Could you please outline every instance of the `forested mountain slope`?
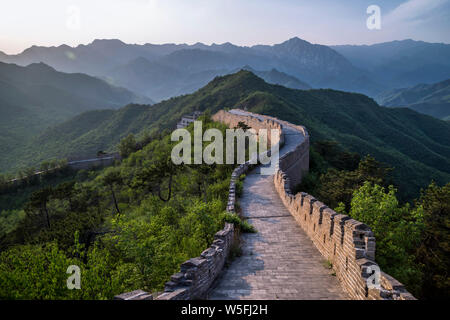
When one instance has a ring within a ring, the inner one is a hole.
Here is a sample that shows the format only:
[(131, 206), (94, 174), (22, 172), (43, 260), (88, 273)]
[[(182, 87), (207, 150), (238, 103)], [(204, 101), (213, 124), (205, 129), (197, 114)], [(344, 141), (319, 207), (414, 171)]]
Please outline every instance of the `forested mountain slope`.
[[(236, 69), (247, 65), (256, 70), (267, 71), (274, 69), (295, 77), (317, 88), (332, 88), (341, 90), (361, 92), (367, 94), (375, 94), (385, 89), (382, 83), (374, 82), (368, 72), (354, 66), (344, 56), (327, 46), (316, 44), (295, 37), (281, 43), (273, 45), (237, 46), (230, 43), (206, 45), (201, 43), (191, 45), (183, 44), (143, 45), (127, 44), (117, 39), (103, 40), (96, 40), (89, 44), (72, 47), (65, 45), (54, 47), (43, 47), (33, 46), (16, 55), (0, 55), (0, 61), (17, 63), (24, 65), (34, 62), (44, 62), (63, 72), (79, 72), (106, 78), (114, 83), (124, 86), (145, 95), (152, 93), (151, 97), (157, 101), (185, 93), (192, 93), (217, 76), (229, 73)], [(197, 81), (191, 82), (192, 77), (201, 77), (203, 82)], [(146, 87), (139, 80), (148, 82)]]
[[(313, 140), (330, 139), (338, 141), (346, 148), (364, 155), (369, 154), (395, 168), (393, 175), (395, 181), (405, 195), (414, 196), (433, 179), (441, 184), (450, 181), (450, 123), (405, 109), (392, 109), (378, 106), (376, 102), (367, 96), (331, 90), (310, 90), (306, 91), (289, 89), (281, 86), (268, 84), (249, 71), (241, 71), (235, 74), (216, 78), (206, 86), (193, 94), (170, 99), (149, 107), (137, 105), (130, 105), (109, 115), (95, 128), (78, 133), (78, 137), (71, 136), (67, 142), (56, 138), (70, 135), (70, 127), (63, 125), (56, 129), (52, 129), (36, 139), (33, 146), (41, 146), (39, 150), (48, 150), (53, 146), (52, 157), (65, 156), (67, 152), (88, 153), (100, 149), (112, 148), (128, 133), (141, 134), (145, 131), (149, 133), (160, 131), (165, 128), (172, 130), (181, 116), (197, 110), (215, 112), (224, 108), (240, 107), (258, 113), (272, 115), (307, 127)], [(33, 159), (38, 151), (29, 149), (29, 159)], [(71, 126), (78, 127), (76, 118)], [(84, 114), (88, 118), (94, 114)], [(59, 146), (65, 145), (63, 152)], [(83, 118), (80, 122), (88, 121)]]
[(59, 72), (42, 63), (34, 64), (24, 67), (11, 64), (0, 63), (0, 151), (3, 155), (0, 159), (0, 171), (7, 170), (17, 166), (21, 162), (21, 158), (26, 152), (27, 145), (31, 139), (49, 127), (63, 122), (74, 116), (89, 110), (117, 108), (132, 102), (152, 103), (150, 99), (139, 96), (126, 89), (112, 86), (102, 80), (83, 74), (70, 74)]
[(418, 112), (436, 117), (437, 118), (443, 119), (450, 116), (450, 79), (444, 81), (432, 84), (420, 84), (412, 87), (387, 91), (377, 96), (377, 100), (380, 104), (380, 105), (392, 107), (407, 107)]

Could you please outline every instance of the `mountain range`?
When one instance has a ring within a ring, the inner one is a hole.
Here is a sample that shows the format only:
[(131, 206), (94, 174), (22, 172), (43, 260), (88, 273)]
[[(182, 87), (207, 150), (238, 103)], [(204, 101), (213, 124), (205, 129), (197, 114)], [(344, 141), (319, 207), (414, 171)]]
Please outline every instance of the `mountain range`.
[(427, 185), (433, 179), (441, 184), (450, 180), (450, 123), (427, 116), (405, 108), (387, 108), (379, 106), (374, 100), (364, 95), (326, 89), (298, 90), (270, 84), (248, 71), (243, 70), (234, 74), (218, 77), (193, 94), (175, 97), (151, 106), (132, 104), (118, 110), (103, 110), (84, 113), (60, 125), (49, 129), (34, 139), (22, 153), (23, 164), (49, 157), (59, 157), (75, 155), (93, 156), (98, 150), (113, 151), (121, 138), (130, 133), (141, 134), (146, 130), (150, 133), (175, 128), (177, 121), (184, 115), (197, 110), (214, 112), (227, 107), (240, 107), (256, 113), (272, 115), (307, 127), (313, 140), (331, 139), (339, 142), (345, 147), (362, 155), (369, 154), (395, 168), (393, 177), (395, 182), (408, 197), (412, 195), (416, 196), (419, 189)]
[(191, 66), (188, 68), (183, 68), (181, 64), (159, 61), (150, 61), (145, 58), (139, 57), (126, 64), (109, 71), (104, 78), (110, 83), (129, 88), (134, 91), (144, 94), (157, 100), (163, 100), (172, 97), (194, 92), (204, 86), (215, 77), (236, 72), (242, 69), (248, 70), (253, 72), (269, 83), (282, 85), (288, 87), (298, 89), (309, 89), (312, 87), (293, 76), (274, 69), (267, 71), (258, 71), (246, 65), (241, 68), (237, 68), (230, 70), (224, 66), (222, 69), (206, 69), (204, 70), (200, 67), (196, 67), (194, 63), (189, 62), (201, 56), (196, 50), (192, 51), (183, 51), (179, 54), (192, 54), (192, 58), (186, 58), (186, 64)]
[(450, 45), (441, 43), (430, 43), (408, 39), (406, 40), (389, 42), (370, 45), (349, 45), (329, 46), (349, 60), (354, 66), (369, 72), (373, 80), (391, 88), (402, 88), (416, 85), (422, 83), (430, 84), (448, 79), (450, 76)]
[(104, 40), (96, 40), (87, 45), (49, 47), (33, 46), (16, 55), (7, 55), (0, 52), (0, 61), (22, 65), (39, 62), (43, 62), (62, 72), (80, 72), (105, 79), (111, 83), (122, 86), (158, 101), (182, 94), (191, 93), (203, 86), (215, 77), (231, 73), (246, 66), (262, 72), (274, 70), (292, 76), (314, 88), (331, 88), (346, 91), (363, 93), (374, 97), (384, 91), (395, 88), (403, 88), (422, 83), (431, 83), (446, 80), (450, 72), (450, 45), (409, 40), (387, 42), (368, 46), (364, 45), (351, 45), (329, 46), (313, 44), (296, 37), (282, 43), (273, 45), (237, 46), (230, 43), (206, 45), (201, 43), (191, 45), (185, 44), (128, 44), (116, 39)]
[(25, 67), (12, 64), (0, 63), (0, 151), (3, 155), (0, 160), (0, 168), (4, 168), (10, 165), (9, 161), (15, 157), (17, 148), (23, 147), (33, 138), (49, 127), (63, 122), (74, 116), (89, 110), (104, 109), (117, 109), (128, 103), (153, 103), (150, 99), (136, 94), (126, 89), (113, 86), (100, 79), (79, 73), (69, 74), (60, 72), (42, 63), (35, 63)]
[(396, 89), (385, 92), (377, 96), (377, 100), (381, 105), (391, 107), (406, 107), (421, 113), (426, 114), (443, 119), (450, 117), (450, 78), (444, 81), (432, 84), (420, 84), (412, 87), (400, 89)]
[(25, 65), (37, 62), (43, 62), (62, 72), (80, 72), (106, 79), (112, 83), (126, 86), (157, 101), (182, 93), (191, 93), (216, 77), (246, 66), (259, 71), (270, 71), (274, 69), (292, 76), (314, 88), (329, 88), (373, 94), (378, 93), (385, 89), (382, 84), (374, 82), (365, 70), (356, 67), (345, 57), (329, 47), (323, 45), (313, 44), (298, 38), (293, 38), (282, 43), (274, 45), (258, 45), (250, 47), (237, 46), (230, 43), (207, 45), (199, 43), (192, 45), (182, 44), (146, 45), (126, 44), (119, 40), (96, 40), (89, 44), (72, 47), (65, 45), (54, 47), (45, 47), (33, 46), (16, 55), (0, 54), (0, 61)]
[[(406, 40), (367, 46), (327, 46), (312, 44), (297, 37), (279, 44), (242, 47), (228, 43), (207, 45), (199, 43), (192, 45), (183, 44), (145, 45), (127, 44), (117, 40), (96, 40), (89, 45), (49, 47), (32, 47), (17, 55), (0, 54), (0, 81), (0, 134), (0, 170), (13, 171), (26, 166), (38, 165), (41, 161), (53, 158), (77, 158), (92, 157), (99, 151), (114, 151), (120, 140), (131, 133), (138, 135), (174, 128), (180, 117), (196, 110), (215, 112), (224, 108), (240, 107), (259, 113), (272, 115), (307, 126), (313, 139), (334, 139), (350, 150), (364, 155), (368, 153), (396, 168), (394, 180), (408, 194), (414, 193), (433, 179), (444, 184), (450, 179), (450, 140), (449, 123), (418, 113), (413, 110), (448, 120), (448, 84), (449, 45)], [(359, 93), (364, 93), (376, 98), (379, 103), (390, 108), (380, 107), (373, 99)], [(429, 84), (433, 79), (441, 82)]]

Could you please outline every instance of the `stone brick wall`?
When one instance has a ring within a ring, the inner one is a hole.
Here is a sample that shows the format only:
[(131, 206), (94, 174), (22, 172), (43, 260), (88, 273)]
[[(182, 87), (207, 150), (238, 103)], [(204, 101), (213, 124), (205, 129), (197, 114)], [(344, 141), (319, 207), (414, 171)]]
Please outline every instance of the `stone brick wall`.
[(179, 272), (171, 276), (171, 281), (167, 282), (165, 288), (165, 292), (156, 298), (158, 300), (181, 300), (202, 299), (214, 281), (221, 271), (225, 263), (234, 239), (234, 225), (226, 223), (224, 228), (215, 234), (215, 239), (212, 245), (202, 253), (199, 257), (193, 258), (183, 263)]
[[(239, 115), (220, 111), (211, 118), (232, 127), (237, 126), (240, 121), (245, 123), (257, 131), (263, 128), (268, 129), (276, 128), (281, 130), (280, 145), (284, 144), (284, 136), (283, 127), (289, 126), (304, 136), (304, 140), (292, 151), (280, 158), (279, 168), (274, 176), (275, 187), (286, 207), (323, 256), (332, 263), (337, 276), (343, 288), (352, 299), (385, 299), (406, 300), (415, 299), (405, 288), (401, 283), (383, 272), (380, 273), (380, 288), (368, 289), (367, 284), (367, 279), (370, 275), (368, 271), (369, 267), (378, 267), (375, 261), (375, 249), (376, 245), (374, 235), (368, 226), (345, 215), (339, 214), (332, 210), (312, 196), (302, 192), (295, 195), (290, 192), (294, 186), (301, 182), (302, 176), (309, 170), (309, 136), (306, 129), (275, 118), (266, 116), (262, 120), (260, 115), (249, 113), (245, 115)], [(155, 298), (161, 300), (186, 300), (203, 298), (223, 268), (233, 242), (235, 231), (233, 224), (226, 223), (224, 228), (216, 233), (214, 243), (198, 257), (189, 260), (182, 264), (179, 273), (174, 274), (166, 285), (164, 293)], [(248, 162), (237, 167), (233, 172), (230, 184), (227, 211), (231, 213), (235, 213), (235, 188), (236, 182), (240, 175), (253, 168)], [(126, 293), (115, 297), (116, 299), (129, 300), (151, 299), (148, 293), (139, 290), (130, 293)]]
[(368, 268), (379, 268), (375, 261), (375, 252), (376, 244), (374, 235), (368, 226), (345, 215), (337, 213), (312, 196), (302, 192), (295, 195), (291, 191), (301, 180), (303, 176), (309, 169), (309, 135), (306, 128), (268, 116), (263, 117), (268, 119), (261, 120), (261, 116), (247, 112), (248, 116), (237, 115), (222, 111), (212, 118), (225, 123), (232, 127), (236, 126), (239, 121), (243, 121), (256, 130), (264, 127), (261, 123), (268, 123), (271, 128), (282, 128), (282, 133), (282, 142), (285, 133), (283, 129), (287, 127), (295, 130), (304, 136), (304, 140), (293, 150), (280, 158), (279, 168), (274, 176), (275, 187), (286, 207), (317, 248), (324, 258), (331, 262), (342, 287), (352, 299), (405, 300), (415, 299), (405, 288), (402, 284), (392, 277), (381, 271), (379, 280), (380, 288), (368, 288), (367, 281), (373, 271), (369, 272)]
[(305, 141), (297, 146), (296, 149), (291, 152), (287, 153), (280, 158), (279, 164), (279, 168), (281, 171), (286, 173), (289, 178), (289, 188), (291, 189), (300, 183), (302, 178), (303, 174), (309, 172), (309, 137), (306, 137)]
[[(220, 122), (229, 126), (227, 127), (233, 128), (238, 126), (239, 122), (243, 122), (256, 131), (257, 135), (260, 129), (267, 129), (265, 130), (274, 129), (279, 129), (281, 134), (282, 129), (282, 125), (274, 119), (266, 119), (262, 120), (256, 117), (259, 115), (248, 112), (250, 115), (249, 116), (239, 115), (227, 112), (223, 110), (221, 110), (211, 117), (213, 121)], [(270, 144), (271, 142), (271, 137), (270, 132), (267, 137)]]
[[(185, 300), (200, 299), (204, 298), (210, 287), (220, 273), (227, 259), (234, 240), (235, 229), (233, 224), (225, 223), (225, 227), (215, 234), (215, 239), (212, 245), (199, 256), (182, 263), (180, 272), (172, 275), (171, 280), (165, 285), (165, 292), (156, 298), (158, 300)], [(228, 201), (226, 210), (231, 213), (235, 213), (236, 191), (236, 183), (241, 175), (252, 169), (253, 165), (248, 162), (240, 165), (234, 169), (230, 181)]]
[[(234, 225), (226, 222), (224, 228), (215, 234), (215, 239), (211, 246), (202, 252), (200, 256), (195, 258), (190, 259), (182, 264), (179, 272), (171, 276), (170, 281), (166, 283), (164, 292), (153, 299), (158, 300), (187, 300), (200, 299), (204, 298), (210, 287), (220, 273), (227, 259), (234, 240), (235, 232)], [(275, 128), (280, 130), (280, 142), (283, 141), (281, 125), (274, 121), (261, 121), (252, 117), (244, 117), (236, 116), (222, 111), (212, 117), (214, 120), (224, 123), (231, 127), (237, 126), (238, 122), (242, 121), (253, 128), (258, 132), (261, 128), (270, 129)], [(226, 210), (231, 213), (235, 213), (236, 189), (236, 183), (241, 175), (252, 169), (255, 166), (247, 162), (236, 167), (233, 172), (230, 181), (228, 201)], [(148, 300), (153, 298), (150, 294), (141, 290), (137, 290), (132, 292), (124, 293), (115, 297), (116, 300)]]
[(114, 164), (116, 160), (120, 160), (121, 159), (120, 155), (118, 153), (105, 157), (83, 160), (71, 161), (66, 164), (70, 168), (74, 170), (86, 170), (98, 167), (103, 167), (110, 166)]
[[(166, 283), (165, 292), (156, 298), (159, 300), (187, 300), (204, 298), (210, 287), (221, 271), (225, 263), (233, 243), (235, 230), (233, 224), (226, 223), (224, 229), (215, 234), (215, 240), (210, 248), (206, 249), (200, 256), (189, 260), (181, 265), (181, 270), (179, 273), (172, 275), (170, 282)], [(274, 120), (261, 120), (255, 117), (235, 115), (221, 110), (212, 117), (213, 121), (221, 122), (232, 128), (237, 126), (239, 122), (243, 122), (255, 130), (258, 135), (260, 129), (279, 129), (280, 134), (277, 138), (283, 145), (282, 125)], [(235, 213), (236, 191), (235, 193), (236, 183), (241, 175), (250, 170), (255, 166), (247, 162), (236, 167), (232, 174), (230, 183), (228, 201), (226, 210), (231, 213)], [(268, 139), (271, 143), (269, 134)]]
[(401, 283), (383, 272), (380, 273), (379, 288), (368, 288), (367, 280), (373, 271), (369, 272), (368, 268), (379, 268), (375, 261), (375, 253), (376, 243), (373, 233), (368, 226), (345, 215), (337, 213), (312, 196), (302, 192), (295, 195), (291, 192), (292, 187), (301, 181), (301, 177), (304, 172), (303, 169), (307, 168), (305, 164), (296, 165), (295, 161), (303, 162), (301, 154), (309, 147), (309, 140), (305, 128), (291, 125), (291, 129), (295, 127), (304, 134), (306, 138), (297, 148), (280, 159), (279, 169), (274, 176), (275, 187), (285, 205), (297, 222), (307, 234), (324, 258), (331, 262), (338, 278), (343, 288), (352, 299), (375, 299), (382, 300), (386, 299), (403, 300), (415, 299)]

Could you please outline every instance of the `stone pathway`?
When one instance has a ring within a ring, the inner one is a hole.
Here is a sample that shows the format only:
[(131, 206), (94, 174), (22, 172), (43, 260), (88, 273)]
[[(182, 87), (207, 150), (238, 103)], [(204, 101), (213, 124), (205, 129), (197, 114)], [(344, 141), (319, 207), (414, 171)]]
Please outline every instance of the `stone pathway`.
[[(248, 174), (244, 182), (244, 192), (240, 201), (243, 215), (259, 232), (255, 234), (243, 234), (241, 238), (242, 244), (242, 256), (235, 259), (216, 282), (209, 294), (209, 299), (293, 299), (297, 300), (310, 299), (347, 299), (336, 277), (332, 275), (332, 271), (326, 268), (324, 259), (303, 230), (299, 227), (294, 219), (284, 206), (275, 189), (272, 176), (264, 176), (259, 174), (259, 167)], [(294, 130), (285, 128), (285, 147), (280, 151), (281, 155), (293, 149), (303, 137)]]

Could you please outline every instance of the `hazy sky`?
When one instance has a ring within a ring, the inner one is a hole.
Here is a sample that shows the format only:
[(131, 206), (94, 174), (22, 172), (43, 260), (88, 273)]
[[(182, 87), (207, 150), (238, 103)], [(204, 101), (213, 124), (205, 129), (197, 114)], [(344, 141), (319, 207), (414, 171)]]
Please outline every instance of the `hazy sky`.
[[(202, 42), (207, 44), (229, 42), (240, 45), (267, 44), (279, 43), (292, 37), (297, 36), (313, 43), (328, 44), (368, 44), (409, 38), (431, 42), (441, 42), (450, 43), (450, 0), (234, 0), (38, 0), (2, 0), (0, 7), (0, 50), (9, 53), (17, 53), (34, 44), (46, 46), (65, 44), (71, 45), (86, 44), (97, 38), (103, 39), (116, 38), (128, 43), (189, 43)], [(370, 30), (365, 26), (368, 15), (365, 11), (369, 5), (378, 5), (381, 9), (381, 30)]]

